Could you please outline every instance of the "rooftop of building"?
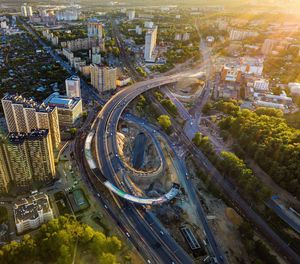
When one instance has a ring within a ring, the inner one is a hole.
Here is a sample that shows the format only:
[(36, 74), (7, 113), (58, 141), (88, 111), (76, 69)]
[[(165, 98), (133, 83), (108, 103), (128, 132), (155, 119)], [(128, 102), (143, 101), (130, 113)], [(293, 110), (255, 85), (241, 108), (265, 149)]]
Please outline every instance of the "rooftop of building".
[(38, 193), (38, 194), (33, 195), (26, 198), (23, 198), (15, 202), (14, 206), (14, 210), (15, 220), (16, 224), (29, 220), (33, 220), (37, 218), (39, 216), (38, 212), (47, 213), (52, 211), (51, 207), (50, 206), (49, 200), (47, 195), (42, 193)]
[(88, 23), (99, 23), (100, 24), (101, 23), (100, 20), (99, 20), (96, 18), (90, 18), (88, 21)]
[(76, 81), (80, 81), (80, 79), (77, 75), (73, 75), (68, 78), (66, 79), (69, 80)]
[(41, 103), (41, 104), (35, 101), (31, 98), (28, 99), (22, 96), (23, 95), (11, 94), (7, 94), (1, 99), (4, 100), (8, 100), (12, 102), (14, 104), (18, 104), (23, 105), (24, 108), (32, 108), (36, 110), (38, 112), (52, 112), (54, 108), (46, 105), (43, 103)]
[(37, 140), (47, 136), (49, 132), (49, 130), (47, 129), (34, 129), (36, 130), (32, 130), (30, 133), (16, 132), (12, 132), (8, 134), (8, 139), (10, 143), (15, 144), (21, 144), (26, 140)]
[(44, 103), (52, 107), (63, 108), (68, 109), (72, 109), (82, 100), (78, 97), (73, 97), (73, 98), (63, 95), (59, 95), (58, 93), (54, 93), (49, 96), (49, 97), (45, 99)]

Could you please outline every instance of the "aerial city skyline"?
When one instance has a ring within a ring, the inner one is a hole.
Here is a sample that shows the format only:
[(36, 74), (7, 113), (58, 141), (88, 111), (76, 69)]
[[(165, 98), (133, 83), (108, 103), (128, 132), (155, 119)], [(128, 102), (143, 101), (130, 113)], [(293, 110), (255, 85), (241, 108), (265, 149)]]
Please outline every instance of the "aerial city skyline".
[(221, 264), (253, 264), (300, 263), (300, 57), (300, 1), (176, 1), (157, 1), (146, 3), (138, 0), (112, 1), (4, 1), (0, 2), (0, 93), (0, 264), (27, 263), (176, 264), (200, 263)]

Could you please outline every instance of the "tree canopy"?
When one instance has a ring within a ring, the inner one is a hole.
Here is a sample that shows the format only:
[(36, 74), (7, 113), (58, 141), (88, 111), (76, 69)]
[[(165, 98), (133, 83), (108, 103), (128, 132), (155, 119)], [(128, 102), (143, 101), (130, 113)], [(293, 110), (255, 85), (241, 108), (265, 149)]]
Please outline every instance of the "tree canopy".
[(157, 120), (164, 130), (168, 130), (171, 126), (172, 124), (169, 116), (167, 115), (160, 115)]
[(299, 198), (300, 196), (300, 164), (299, 160), (300, 156), (300, 130), (289, 127), (284, 119), (280, 117), (282, 114), (274, 110), (257, 109), (255, 112), (245, 109), (241, 111), (238, 107), (238, 110), (233, 112), (229, 110), (229, 115), (221, 120), (219, 124), (220, 128), (229, 131), (232, 136), (236, 138), (241, 147), (281, 186)]
[(120, 252), (122, 245), (120, 240), (114, 236), (106, 237), (103, 233), (96, 231), (89, 226), (78, 222), (73, 216), (62, 216), (42, 225), (37, 234), (32, 237), (26, 234), (20, 242), (13, 241), (9, 244), (5, 245), (0, 248), (0, 263), (6, 264), (29, 263), (38, 261), (42, 263), (57, 263), (61, 264), (68, 263), (72, 263), (75, 251), (78, 257), (83, 256), (87, 256), (91, 258), (91, 262), (98, 263), (102, 263), (117, 264), (117, 259), (116, 254)]

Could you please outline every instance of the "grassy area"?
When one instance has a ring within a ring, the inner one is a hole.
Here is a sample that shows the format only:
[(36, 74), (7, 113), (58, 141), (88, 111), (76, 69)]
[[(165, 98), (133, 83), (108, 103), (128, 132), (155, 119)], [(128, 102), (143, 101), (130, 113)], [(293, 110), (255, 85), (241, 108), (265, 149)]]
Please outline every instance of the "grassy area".
[(54, 194), (55, 201), (59, 211), (60, 215), (71, 214), (72, 214), (72, 211), (70, 207), (66, 197), (63, 192), (59, 191)]
[(72, 191), (68, 196), (69, 199), (73, 208), (73, 211), (76, 213), (80, 212), (89, 208), (90, 206), (90, 205), (87, 198), (82, 189), (76, 189)]
[(107, 236), (111, 235), (110, 234), (110, 229), (105, 223), (102, 218), (103, 217), (98, 216), (100, 215), (96, 215), (92, 217), (93, 221), (103, 229), (103, 233)]

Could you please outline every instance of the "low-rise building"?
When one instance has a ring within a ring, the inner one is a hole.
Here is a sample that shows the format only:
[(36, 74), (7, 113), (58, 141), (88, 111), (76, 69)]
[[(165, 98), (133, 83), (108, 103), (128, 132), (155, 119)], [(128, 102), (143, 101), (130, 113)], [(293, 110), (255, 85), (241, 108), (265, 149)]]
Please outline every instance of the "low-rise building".
[(229, 36), (230, 40), (241, 40), (245, 39), (249, 37), (254, 37), (258, 36), (258, 33), (254, 31), (243, 30), (235, 29), (231, 29), (230, 34), (229, 32)]
[(263, 68), (264, 58), (260, 57), (242, 57), (239, 62), (239, 66), (242, 72), (249, 75), (262, 76), (263, 70)]
[(43, 224), (53, 219), (53, 212), (49, 200), (48, 195), (40, 193), (27, 197), (29, 198), (23, 198), (17, 201), (14, 205), (14, 215), (17, 232), (20, 234), (28, 230), (36, 229)]
[(58, 94), (58, 93), (54, 93), (47, 98), (46, 98), (44, 102), (45, 104), (50, 106), (51, 107), (57, 107), (58, 113), (58, 118), (60, 127), (72, 127), (81, 115), (82, 113), (82, 100), (78, 97), (73, 97), (73, 98), (61, 95)]
[(289, 84), (288, 82), (288, 87), (290, 90), (292, 95), (295, 96), (299, 96), (300, 94), (300, 83), (297, 83), (293, 82), (295, 83), (290, 82)]
[(254, 81), (253, 87), (255, 91), (268, 91), (269, 89), (269, 81), (265, 79), (258, 79)]
[(148, 29), (150, 29), (154, 27), (154, 22), (150, 21), (145, 21), (144, 23), (144, 27)]
[(119, 87), (121, 87), (126, 85), (130, 83), (131, 82), (131, 78), (129, 77), (122, 77), (118, 79), (117, 78), (116, 85)]

